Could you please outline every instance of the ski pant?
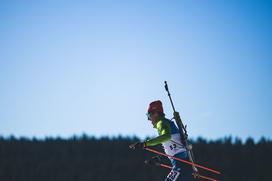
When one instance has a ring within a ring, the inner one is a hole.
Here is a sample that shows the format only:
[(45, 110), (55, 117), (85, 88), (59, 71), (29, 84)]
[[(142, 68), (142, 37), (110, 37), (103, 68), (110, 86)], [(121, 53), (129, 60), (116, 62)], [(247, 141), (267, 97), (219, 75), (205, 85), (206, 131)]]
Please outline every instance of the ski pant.
[[(192, 166), (185, 163), (183, 163), (174, 159), (170, 158), (169, 158), (171, 162), (172, 166), (172, 170), (171, 171), (166, 178), (165, 181), (193, 181), (194, 179), (194, 177), (192, 175), (193, 171)], [(183, 159), (188, 160), (188, 156), (187, 152), (183, 152), (175, 155), (173, 156), (175, 157)]]

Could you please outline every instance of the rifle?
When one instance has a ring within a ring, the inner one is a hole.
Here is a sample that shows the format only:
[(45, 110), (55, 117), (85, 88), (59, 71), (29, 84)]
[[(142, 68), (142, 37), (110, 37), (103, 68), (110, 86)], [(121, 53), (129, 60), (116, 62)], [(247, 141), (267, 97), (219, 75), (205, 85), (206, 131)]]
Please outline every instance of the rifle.
[(170, 99), (171, 105), (174, 112), (174, 118), (179, 130), (181, 138), (181, 141), (184, 145), (188, 153), (189, 160), (193, 163), (192, 166), (194, 172), (198, 173), (198, 169), (196, 168), (194, 164), (195, 164), (194, 159), (192, 147), (192, 144), (189, 143), (188, 140), (187, 126), (185, 124), (185, 127), (180, 117), (179, 112), (176, 111), (174, 105), (168, 88), (167, 81), (165, 81), (165, 90), (167, 91), (169, 99)]

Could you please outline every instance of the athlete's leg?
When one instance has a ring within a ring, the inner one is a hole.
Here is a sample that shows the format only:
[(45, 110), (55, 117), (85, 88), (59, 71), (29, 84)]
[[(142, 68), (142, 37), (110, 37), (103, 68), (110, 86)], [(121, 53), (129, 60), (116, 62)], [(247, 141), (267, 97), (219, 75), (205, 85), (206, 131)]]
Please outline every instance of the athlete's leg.
[[(192, 175), (192, 171), (193, 171), (191, 166), (185, 163), (183, 163), (174, 159), (170, 158), (169, 158), (171, 162), (172, 166), (172, 170), (171, 171), (168, 175), (165, 181), (193, 181), (194, 179)], [(183, 153), (176, 154), (175, 157), (181, 158), (183, 159), (187, 159), (188, 155), (187, 156), (187, 152), (183, 152)]]

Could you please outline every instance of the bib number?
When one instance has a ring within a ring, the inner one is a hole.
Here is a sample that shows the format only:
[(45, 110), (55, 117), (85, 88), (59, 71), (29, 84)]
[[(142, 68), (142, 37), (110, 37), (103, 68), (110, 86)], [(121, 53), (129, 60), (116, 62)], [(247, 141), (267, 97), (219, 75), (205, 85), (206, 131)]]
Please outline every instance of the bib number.
[(168, 175), (167, 178), (172, 181), (176, 181), (180, 173), (177, 171), (172, 170)]
[(175, 149), (177, 147), (176, 144), (173, 144), (169, 146), (171, 150)]

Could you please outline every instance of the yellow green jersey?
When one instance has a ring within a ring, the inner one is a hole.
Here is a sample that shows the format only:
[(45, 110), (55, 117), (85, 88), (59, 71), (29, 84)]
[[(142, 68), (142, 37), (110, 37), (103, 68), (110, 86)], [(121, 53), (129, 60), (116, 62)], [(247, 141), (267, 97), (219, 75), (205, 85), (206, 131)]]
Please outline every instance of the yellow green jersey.
[(181, 142), (181, 139), (179, 131), (177, 127), (174, 122), (170, 120), (163, 117), (155, 123), (154, 124), (154, 128), (156, 128), (158, 132), (159, 136), (157, 137), (146, 141), (146, 146), (154, 146), (160, 144), (162, 144), (166, 154), (173, 156), (174, 155), (183, 152), (187, 151), (186, 150), (184, 146)]

